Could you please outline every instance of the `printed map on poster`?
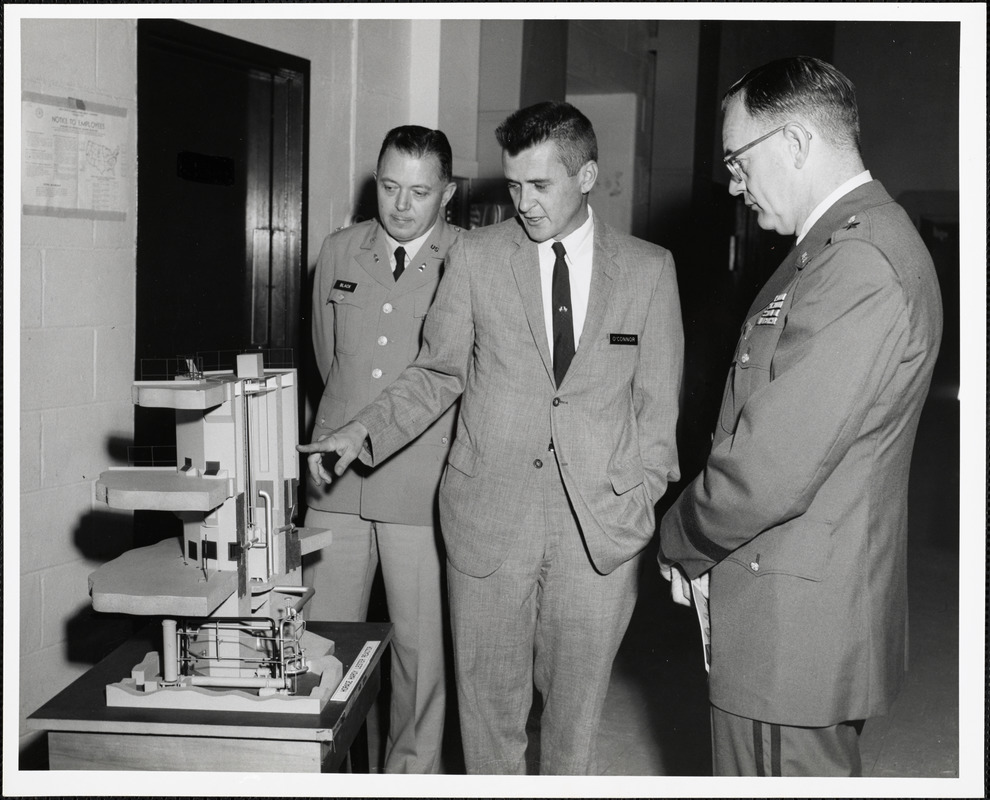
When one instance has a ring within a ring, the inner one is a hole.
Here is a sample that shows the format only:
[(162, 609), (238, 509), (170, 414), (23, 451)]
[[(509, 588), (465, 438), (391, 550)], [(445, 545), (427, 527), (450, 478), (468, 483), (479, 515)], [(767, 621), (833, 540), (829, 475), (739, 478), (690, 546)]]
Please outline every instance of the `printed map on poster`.
[(24, 91), (22, 95), (21, 131), (22, 135), (22, 206), (25, 214), (123, 221), (126, 217), (124, 182), (121, 172), (122, 156), (127, 140), (127, 109)]

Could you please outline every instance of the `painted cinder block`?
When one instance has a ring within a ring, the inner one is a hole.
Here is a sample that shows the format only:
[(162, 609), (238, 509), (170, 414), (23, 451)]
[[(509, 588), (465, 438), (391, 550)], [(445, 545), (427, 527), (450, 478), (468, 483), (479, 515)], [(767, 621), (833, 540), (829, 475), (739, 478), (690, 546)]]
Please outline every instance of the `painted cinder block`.
[(136, 63), (137, 43), (137, 23), (135, 19), (101, 19), (97, 21), (96, 34), (96, 80), (101, 92), (129, 99), (136, 97), (136, 84), (133, 79), (133, 68)]
[(40, 649), (42, 641), (41, 628), (42, 623), (41, 576), (37, 571), (21, 575), (20, 588), (20, 607), (19, 611), (20, 629), (19, 653), (31, 653)]
[(22, 494), (20, 510), (21, 523), (20, 550), (21, 569), (25, 572), (47, 569), (77, 560), (83, 556), (81, 548), (85, 546), (82, 531), (87, 516), (93, 512), (92, 482), (81, 481), (73, 485), (50, 488)]
[(125, 325), (135, 320), (135, 272), (133, 258), (121, 251), (109, 250), (47, 249), (45, 259), (45, 279), (43, 289), (43, 317), (45, 327), (100, 326)]
[(97, 22), (93, 19), (46, 19), (21, 19), (21, 48), (23, 53), (29, 53), (32, 57), (22, 59), (22, 81), (40, 81), (50, 85), (42, 91), (58, 95), (60, 86), (62, 92), (71, 93), (66, 86), (92, 90), (96, 87), (96, 56)]
[(127, 324), (98, 327), (95, 331), (95, 368), (96, 376), (95, 401), (117, 401), (128, 396), (134, 376), (134, 367), (136, 327), (132, 320)]
[(41, 440), (42, 420), (40, 411), (22, 411), (20, 415), (20, 469), (18, 477), (21, 492), (35, 491), (41, 487)]
[[(19, 277), (20, 285), (20, 328), (32, 328), (41, 327), (42, 321), (42, 285), (43, 277), (42, 254), (38, 248), (30, 247), (22, 247), (20, 259), (19, 269), (15, 270)], [(13, 266), (9, 264), (8, 269)]]
[(56, 410), (51, 425), (46, 424), (43, 430), (43, 485), (50, 487), (95, 480), (106, 467), (109, 456), (107, 444), (115, 439), (125, 444), (131, 440), (133, 428), (133, 410), (129, 403), (96, 403), (86, 406), (68, 407)]
[(93, 401), (95, 385), (93, 363), (94, 333), (90, 328), (76, 329), (72, 328), (42, 329), (21, 330), (21, 408), (29, 410), (72, 406)]

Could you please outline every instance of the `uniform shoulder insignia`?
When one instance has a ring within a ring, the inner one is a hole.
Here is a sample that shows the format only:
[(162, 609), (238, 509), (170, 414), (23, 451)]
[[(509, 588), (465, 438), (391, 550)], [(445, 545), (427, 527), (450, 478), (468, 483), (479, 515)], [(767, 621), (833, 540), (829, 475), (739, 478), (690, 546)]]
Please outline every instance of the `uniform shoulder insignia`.
[(344, 229), (347, 226), (341, 225), (334, 229), (334, 232), (338, 232)]
[(860, 224), (855, 215), (852, 215), (847, 221), (844, 227), (845, 230), (851, 230), (859, 226)]

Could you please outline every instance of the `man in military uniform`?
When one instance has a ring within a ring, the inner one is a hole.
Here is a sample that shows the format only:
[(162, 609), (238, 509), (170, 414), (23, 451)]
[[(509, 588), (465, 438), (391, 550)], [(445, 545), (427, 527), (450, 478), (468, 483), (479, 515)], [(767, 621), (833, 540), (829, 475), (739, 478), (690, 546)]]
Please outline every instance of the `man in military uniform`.
[[(445, 713), (445, 683), (440, 543), (436, 506), (437, 486), (450, 447), (457, 406), (448, 410), (416, 440), (375, 469), (357, 467), (331, 485), (308, 484), (307, 526), (331, 529), (334, 543), (304, 567), (304, 581), (317, 590), (307, 612), (311, 619), (362, 621), (366, 618), (373, 579), (380, 563), (393, 631), (390, 720), (384, 767), (390, 773), (431, 773), (438, 772)], [(326, 237), (317, 263), (313, 296), (313, 336), (316, 358), (325, 387), (316, 418), (313, 442), (341, 426), (389, 385), (415, 357), (420, 347), (422, 328), (440, 280), (446, 255), (460, 230), (445, 223), (442, 212), (454, 193), (451, 148), (443, 132), (413, 125), (392, 129), (383, 140), (376, 171), (378, 219), (348, 227)]]
[(661, 523), (661, 566), (677, 603), (707, 595), (710, 620), (710, 679), (715, 775), (843, 776), (861, 774), (858, 738), (864, 718), (886, 713), (903, 679), (907, 644), (907, 501), (909, 468), (919, 417), (928, 389), (943, 327), (940, 296), (932, 261), (910, 219), (865, 168), (860, 154), (858, 112), (852, 83), (832, 66), (810, 57), (776, 60), (747, 74), (729, 90), (723, 102), (723, 142), (732, 195), (742, 195), (762, 228), (797, 237), (797, 244), (759, 293), (742, 328), (704, 473), (688, 485)]

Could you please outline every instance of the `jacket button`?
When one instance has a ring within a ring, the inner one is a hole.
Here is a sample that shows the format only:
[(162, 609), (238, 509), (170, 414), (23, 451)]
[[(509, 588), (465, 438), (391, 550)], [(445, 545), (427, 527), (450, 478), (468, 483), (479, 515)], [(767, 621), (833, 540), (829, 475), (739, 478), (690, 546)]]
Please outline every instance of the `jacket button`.
[(380, 346), (385, 346), (388, 342), (388, 341), (387, 337), (383, 335), (378, 337), (377, 342)]
[(376, 368), (372, 370), (372, 377), (375, 379), (380, 379), (382, 376), (382, 370), (378, 368)]
[(441, 439), (441, 443), (443, 444), (447, 444), (448, 442), (448, 437), (444, 436)]
[(383, 312), (386, 314), (392, 313), (393, 307), (391, 303), (385, 303), (382, 308)]
[(552, 405), (555, 407), (559, 406), (561, 402), (559, 398), (555, 397), (552, 402)]
[(758, 572), (760, 567), (759, 563), (755, 561), (754, 561), (749, 564), (751, 568), (754, 572)]
[(533, 463), (534, 467), (538, 469), (542, 468), (543, 464), (543, 463), (540, 459), (536, 459)]
[(747, 364), (750, 359), (750, 357), (748, 353), (744, 353), (741, 357), (741, 362), (745, 364), (746, 362)]

